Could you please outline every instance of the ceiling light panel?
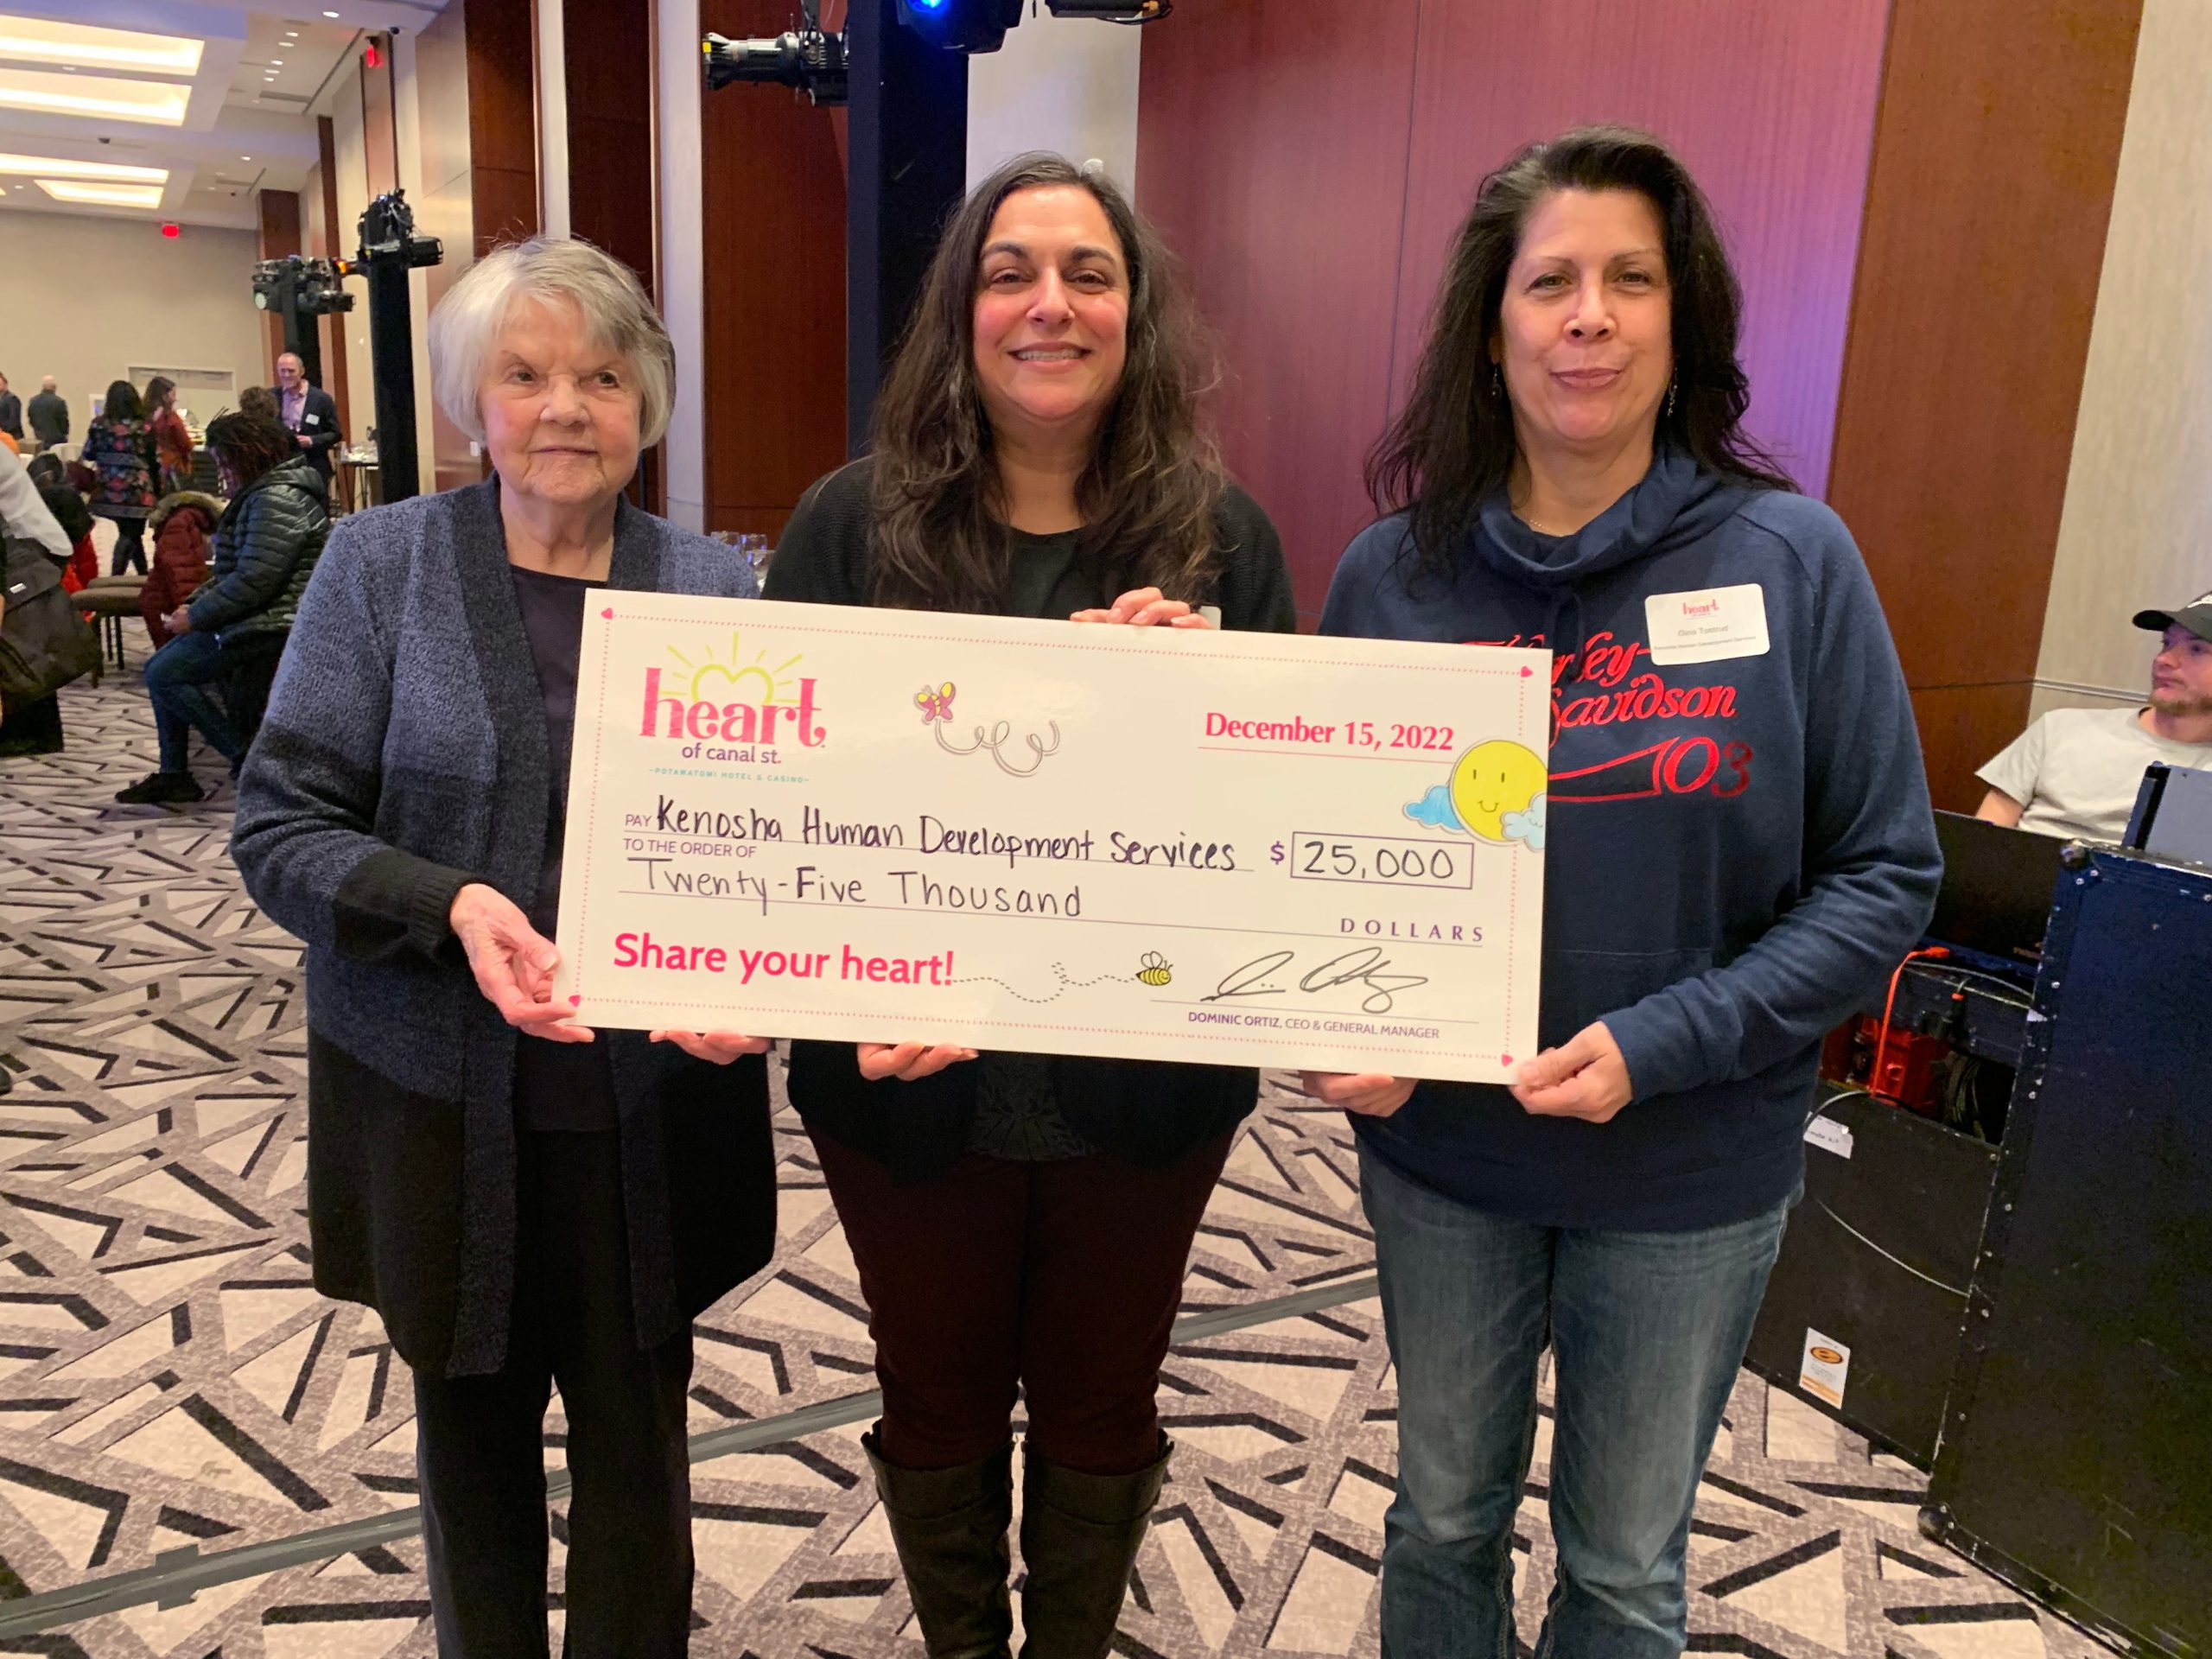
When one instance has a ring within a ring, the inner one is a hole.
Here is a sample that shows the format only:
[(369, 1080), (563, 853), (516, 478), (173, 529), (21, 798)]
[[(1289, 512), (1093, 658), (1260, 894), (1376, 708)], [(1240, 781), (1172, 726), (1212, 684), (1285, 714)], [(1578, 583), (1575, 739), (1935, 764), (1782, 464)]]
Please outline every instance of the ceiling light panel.
[(100, 71), (156, 73), (189, 77), (198, 73), (204, 42), (195, 38), (95, 27), (0, 14), (0, 60), (79, 67)]
[(165, 184), (168, 176), (167, 168), (87, 161), (74, 161), (11, 154), (0, 154), (0, 175)]
[(171, 127), (183, 124), (190, 88), (167, 83), (80, 75), (76, 76), (0, 67), (0, 111), (113, 119)]
[(41, 178), (35, 181), (42, 190), (57, 200), (70, 204), (106, 206), (149, 209), (160, 207), (163, 194), (159, 186), (57, 181)]

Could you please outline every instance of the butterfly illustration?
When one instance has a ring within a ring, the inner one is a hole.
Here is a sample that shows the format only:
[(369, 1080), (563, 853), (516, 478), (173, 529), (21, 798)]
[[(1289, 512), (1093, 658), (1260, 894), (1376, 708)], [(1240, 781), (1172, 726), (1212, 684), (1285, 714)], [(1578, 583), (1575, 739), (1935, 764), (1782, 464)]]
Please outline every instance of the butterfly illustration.
[(937, 721), (950, 721), (955, 686), (948, 681), (933, 690), (926, 685), (916, 694), (914, 701), (922, 712), (922, 721), (926, 726)]

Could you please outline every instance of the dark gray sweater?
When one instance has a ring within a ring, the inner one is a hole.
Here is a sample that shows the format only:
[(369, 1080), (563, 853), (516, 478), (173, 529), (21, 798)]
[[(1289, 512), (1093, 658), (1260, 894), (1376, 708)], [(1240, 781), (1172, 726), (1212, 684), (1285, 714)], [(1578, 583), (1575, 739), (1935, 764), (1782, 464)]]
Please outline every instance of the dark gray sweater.
[[(549, 784), (547, 721), (505, 553), (494, 482), (378, 508), (340, 522), (316, 566), (239, 787), (233, 854), (255, 902), (308, 946), (310, 1228), (318, 1288), (378, 1307), (403, 1358), (433, 1374), (480, 1375), (502, 1363), (515, 1277), (515, 1033), (478, 991), (446, 918), (460, 887), (484, 880), (527, 909), (541, 872)], [(617, 1090), (635, 1329), (640, 1345), (657, 1344), (767, 1259), (773, 1238), (773, 1173), (761, 1062), (717, 1068), (632, 1032), (603, 1032)], [(723, 547), (624, 505), (618, 512), (611, 588), (750, 597), (752, 572)]]

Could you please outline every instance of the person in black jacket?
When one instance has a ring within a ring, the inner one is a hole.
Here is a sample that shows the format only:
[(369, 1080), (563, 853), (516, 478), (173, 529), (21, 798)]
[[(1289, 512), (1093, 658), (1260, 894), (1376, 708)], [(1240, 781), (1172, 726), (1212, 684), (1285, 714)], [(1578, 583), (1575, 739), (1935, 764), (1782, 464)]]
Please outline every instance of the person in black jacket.
[(41, 390), (31, 397), (26, 410), (31, 435), (41, 450), (50, 450), (67, 442), (71, 423), (67, 404), (58, 393), (55, 378), (48, 375), (42, 378)]
[(272, 389), (283, 424), (293, 434), (296, 448), (308, 458), (324, 482), (327, 492), (333, 473), (331, 452), (342, 440), (335, 404), (328, 392), (308, 382), (302, 361), (297, 354), (286, 352), (276, 361), (277, 386)]
[(6, 373), (0, 372), (0, 431), (17, 440), (19, 446), (25, 437), (22, 423), (22, 409), (21, 398), (10, 389)]
[[(885, 1406), (866, 1444), (930, 1654), (1006, 1655), (1009, 1629), (1010, 1414), (1020, 1387), (1027, 1402), (1022, 1533), (1027, 1650), (1068, 1659), (1105, 1653), (1170, 1451), (1154, 1404), (1194, 1230), (1258, 1084), (1251, 1069), (991, 1052), (924, 1045), (796, 1043), (789, 1094), (812, 1136), (868, 1300)], [(1013, 161), (974, 190), (945, 230), (878, 404), (874, 454), (818, 481), (802, 499), (769, 568), (767, 598), (1147, 626), (1210, 626), (1290, 632), (1296, 613), (1278, 539), (1266, 516), (1224, 474), (1195, 410), (1207, 366), (1166, 251), (1116, 188), (1053, 156)]]
[(188, 770), (189, 734), (194, 727), (237, 772), (251, 736), (239, 726), (238, 710), (211, 694), (211, 684), (226, 683), (234, 703), (243, 686), (265, 685), (283, 648), (330, 524), (324, 482), (283, 427), (255, 416), (232, 413), (215, 417), (206, 437), (230, 499), (213, 537), (208, 580), (165, 620), (174, 637), (149, 659), (143, 676), (156, 717), (160, 770), (116, 794), (122, 804), (184, 804), (203, 799), (206, 791)]

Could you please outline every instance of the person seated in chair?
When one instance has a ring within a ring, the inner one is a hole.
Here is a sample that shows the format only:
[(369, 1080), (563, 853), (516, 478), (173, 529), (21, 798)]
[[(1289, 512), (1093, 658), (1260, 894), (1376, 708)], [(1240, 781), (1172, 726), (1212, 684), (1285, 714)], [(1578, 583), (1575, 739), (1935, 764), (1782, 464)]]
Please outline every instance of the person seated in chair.
[(223, 504), (210, 495), (184, 490), (168, 496), (157, 505), (147, 523), (153, 544), (152, 569), (140, 594), (139, 609), (156, 651), (175, 636), (166, 620), (187, 602), (208, 575), (208, 543), (223, 514)]
[(2133, 618), (2135, 626), (2161, 634), (2148, 703), (2134, 709), (2058, 709), (2045, 714), (1976, 774), (1991, 787), (1976, 812), (1983, 820), (2056, 836), (2116, 842), (2126, 831), (2146, 768), (2155, 763), (2212, 769), (2212, 592), (2171, 610), (2144, 610)]
[(160, 748), (160, 770), (116, 794), (122, 804), (181, 804), (201, 800), (206, 793), (188, 766), (190, 732), (195, 727), (236, 772), (252, 736), (237, 720), (238, 710), (211, 694), (213, 685), (245, 683), (248, 701), (257, 702), (254, 685), (264, 694), (330, 527), (322, 477), (283, 424), (240, 413), (217, 416), (207, 431), (207, 446), (214, 457), (230, 501), (213, 532), (208, 580), (163, 620), (175, 636), (149, 661), (144, 677), (156, 715)]

